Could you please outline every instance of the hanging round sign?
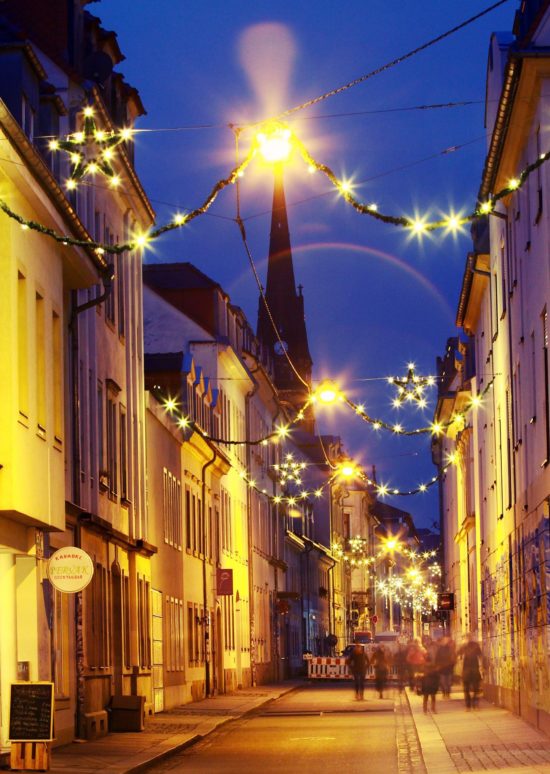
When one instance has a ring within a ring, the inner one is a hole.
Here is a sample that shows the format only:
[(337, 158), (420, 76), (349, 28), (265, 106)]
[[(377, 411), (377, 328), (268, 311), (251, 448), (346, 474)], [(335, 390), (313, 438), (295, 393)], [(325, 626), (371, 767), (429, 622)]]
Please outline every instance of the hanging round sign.
[(63, 593), (75, 593), (81, 591), (91, 582), (94, 570), (93, 562), (90, 556), (79, 547), (69, 546), (57, 550), (50, 558), (48, 564), (48, 577), (54, 588)]

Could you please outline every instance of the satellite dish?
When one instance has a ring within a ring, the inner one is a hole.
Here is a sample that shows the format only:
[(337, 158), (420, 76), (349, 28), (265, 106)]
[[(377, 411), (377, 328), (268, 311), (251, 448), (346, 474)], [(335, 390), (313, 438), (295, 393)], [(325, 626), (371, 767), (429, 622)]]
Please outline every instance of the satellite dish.
[(113, 62), (110, 56), (106, 53), (102, 51), (96, 51), (86, 58), (83, 69), (85, 78), (99, 84), (104, 83), (111, 73), (113, 68)]

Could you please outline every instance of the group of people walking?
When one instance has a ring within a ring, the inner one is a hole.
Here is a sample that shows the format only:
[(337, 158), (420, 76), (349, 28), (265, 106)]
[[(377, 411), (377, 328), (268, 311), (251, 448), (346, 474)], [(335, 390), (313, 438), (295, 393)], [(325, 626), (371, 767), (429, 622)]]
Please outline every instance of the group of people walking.
[(432, 712), (436, 712), (436, 697), (440, 689), (444, 698), (450, 698), (453, 678), (457, 661), (462, 659), (462, 679), (466, 710), (477, 708), (481, 684), (481, 648), (472, 635), (468, 635), (464, 644), (457, 649), (451, 638), (446, 636), (436, 641), (426, 640), (422, 643), (418, 640), (412, 640), (408, 644), (400, 646), (391, 658), (382, 645), (376, 646), (370, 658), (362, 645), (356, 644), (348, 657), (347, 663), (354, 680), (356, 700), (364, 699), (365, 678), (369, 665), (373, 667), (376, 691), (382, 699), (391, 664), (395, 669), (397, 683), (400, 693), (406, 684), (423, 697), (423, 711), (428, 713), (428, 703)]
[(355, 694), (357, 700), (364, 700), (364, 689), (367, 670), (369, 666), (373, 666), (374, 676), (375, 688), (379, 695), (379, 698), (383, 698), (383, 692), (387, 681), (390, 666), (388, 657), (383, 646), (376, 647), (372, 654), (370, 660), (362, 644), (356, 643), (347, 660), (348, 667), (354, 678)]

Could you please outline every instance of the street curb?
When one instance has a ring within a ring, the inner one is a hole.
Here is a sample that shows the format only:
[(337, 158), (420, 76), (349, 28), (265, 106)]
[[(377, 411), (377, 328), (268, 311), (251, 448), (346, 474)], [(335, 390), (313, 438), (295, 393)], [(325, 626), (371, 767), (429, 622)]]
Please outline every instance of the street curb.
[[(420, 713), (418, 709), (413, 710), (406, 690), (405, 692), (411, 712), (417, 735), (420, 750), (425, 767), (429, 771), (436, 771), (440, 774), (454, 774), (459, 771), (450, 755), (445, 741), (433, 719), (432, 714), (425, 715)], [(425, 725), (424, 734), (420, 733), (417, 720), (417, 715), (420, 722)]]
[[(138, 774), (145, 771), (152, 766), (164, 760), (174, 754), (195, 744), (205, 738), (209, 734), (197, 734), (182, 742), (155, 755), (154, 757), (135, 765), (128, 769), (119, 772), (119, 774)], [(225, 724), (222, 721), (216, 728)]]

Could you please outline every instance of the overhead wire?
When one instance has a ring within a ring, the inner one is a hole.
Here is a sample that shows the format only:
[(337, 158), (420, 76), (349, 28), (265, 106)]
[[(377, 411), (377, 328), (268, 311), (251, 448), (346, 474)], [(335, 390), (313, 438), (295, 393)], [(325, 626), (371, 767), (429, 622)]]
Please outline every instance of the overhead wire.
[(430, 47), (458, 32), (510, 0), (499, 0), (478, 13), (421, 45), (383, 65), (343, 85), (286, 110), (267, 120), (279, 120), (312, 106), (352, 88), (381, 73), (386, 71), (420, 53)]

